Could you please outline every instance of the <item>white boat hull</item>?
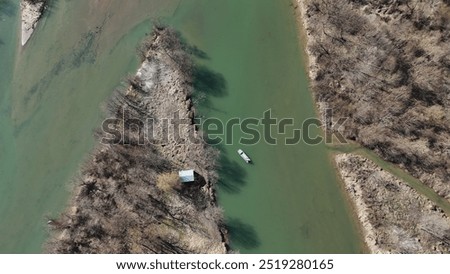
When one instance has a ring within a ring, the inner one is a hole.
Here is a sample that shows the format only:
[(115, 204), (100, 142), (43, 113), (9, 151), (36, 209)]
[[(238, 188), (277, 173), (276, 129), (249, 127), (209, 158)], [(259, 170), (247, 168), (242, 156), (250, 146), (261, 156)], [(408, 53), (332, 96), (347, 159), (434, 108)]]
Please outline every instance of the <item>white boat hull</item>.
[(252, 162), (250, 158), (248, 156), (243, 150), (240, 149), (237, 151), (241, 158), (248, 163), (251, 163)]

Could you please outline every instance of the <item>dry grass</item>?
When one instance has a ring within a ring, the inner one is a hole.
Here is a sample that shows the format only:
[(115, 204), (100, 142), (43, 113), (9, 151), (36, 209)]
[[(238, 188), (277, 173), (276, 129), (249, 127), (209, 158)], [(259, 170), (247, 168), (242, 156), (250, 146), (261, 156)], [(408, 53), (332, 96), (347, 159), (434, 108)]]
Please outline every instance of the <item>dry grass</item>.
[(342, 132), (347, 139), (353, 140), (374, 151), (386, 160), (400, 166), (432, 188), (444, 198), (450, 199), (450, 95), (450, 7), (448, 1), (436, 0), (425, 1), (413, 0), (409, 1), (325, 0), (310, 0), (302, 3), (304, 20), (307, 24), (308, 50), (310, 57), (310, 74), (315, 97), (323, 108), (332, 108), (335, 118), (349, 117)]

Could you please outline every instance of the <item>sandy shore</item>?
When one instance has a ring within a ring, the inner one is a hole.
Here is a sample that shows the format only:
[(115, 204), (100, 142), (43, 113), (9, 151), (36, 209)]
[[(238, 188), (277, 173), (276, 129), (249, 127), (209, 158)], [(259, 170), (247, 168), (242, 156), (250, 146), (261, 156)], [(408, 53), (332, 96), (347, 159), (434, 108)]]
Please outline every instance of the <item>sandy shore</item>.
[(26, 1), (22, 0), (20, 5), (21, 9), (22, 33), (21, 42), (23, 47), (30, 38), (34, 31), (40, 18), (41, 18), (44, 3), (42, 2), (33, 5)]

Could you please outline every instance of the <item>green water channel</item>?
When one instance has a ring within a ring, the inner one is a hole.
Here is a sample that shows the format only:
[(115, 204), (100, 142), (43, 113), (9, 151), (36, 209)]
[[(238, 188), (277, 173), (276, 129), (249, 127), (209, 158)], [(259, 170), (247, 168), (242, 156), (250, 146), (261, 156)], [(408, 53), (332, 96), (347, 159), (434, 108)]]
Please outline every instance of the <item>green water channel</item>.
[[(82, 1), (54, 0), (48, 13), (25, 48), (20, 49), (18, 4), (12, 0), (0, 0), (0, 59), (2, 63), (0, 78), (0, 215), (0, 253), (40, 253), (47, 234), (44, 215), (56, 215), (64, 208), (70, 195), (70, 181), (76, 174), (77, 169), (94, 145), (92, 130), (100, 125), (105, 102), (126, 75), (135, 71), (138, 65), (134, 48), (150, 29), (150, 19), (160, 18), (177, 28), (188, 42), (196, 46), (201, 53), (198, 59), (210, 81), (200, 87), (207, 96), (201, 101), (200, 114), (206, 117), (217, 117), (224, 122), (233, 117), (261, 117), (264, 111), (271, 109), (275, 118), (293, 117), (298, 128), (304, 119), (315, 116), (313, 105), (303, 65), (294, 16), (288, 0), (229, 0), (225, 1), (187, 0)], [(244, 253), (346, 253), (361, 252), (361, 243), (325, 145), (310, 146), (302, 143), (293, 146), (283, 145), (283, 134), (275, 134), (279, 142), (276, 146), (260, 142), (251, 146), (241, 146), (236, 142), (243, 134), (237, 130), (233, 136), (234, 145), (222, 145), (219, 193), (219, 203), (224, 208), (229, 227), (232, 247)], [(254, 160), (254, 165), (246, 165), (235, 152), (242, 147)]]

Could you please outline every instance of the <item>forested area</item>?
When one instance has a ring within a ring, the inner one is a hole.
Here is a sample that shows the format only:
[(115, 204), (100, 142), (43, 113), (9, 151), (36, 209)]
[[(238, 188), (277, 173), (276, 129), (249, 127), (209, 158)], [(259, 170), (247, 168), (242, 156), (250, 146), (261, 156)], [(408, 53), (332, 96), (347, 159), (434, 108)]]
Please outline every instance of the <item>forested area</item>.
[(308, 52), (310, 56), (310, 73), (314, 93), (322, 111), (326, 108), (332, 109), (335, 118), (349, 117), (343, 128), (342, 132), (347, 139), (355, 141), (374, 151), (387, 161), (397, 164), (432, 188), (440, 195), (450, 200), (450, 47), (450, 0), (400, 0), (396, 1), (378, 0), (371, 1), (361, 0), (308, 0), (304, 13), (307, 24)]

